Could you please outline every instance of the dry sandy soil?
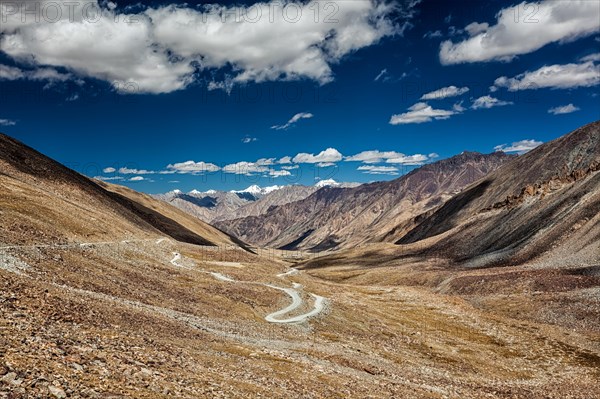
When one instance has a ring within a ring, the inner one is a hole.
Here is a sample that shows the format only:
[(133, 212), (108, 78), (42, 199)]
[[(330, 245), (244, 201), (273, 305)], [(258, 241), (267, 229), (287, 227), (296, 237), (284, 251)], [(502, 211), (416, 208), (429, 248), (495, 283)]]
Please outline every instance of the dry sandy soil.
[[(220, 250), (166, 240), (145, 239), (138, 241), (86, 245), (67, 248), (15, 248), (0, 250), (0, 397), (197, 398), (202, 397), (401, 398), (596, 398), (600, 367), (599, 288), (597, 269), (580, 270), (567, 277), (556, 271), (554, 280), (539, 277), (534, 267), (448, 273), (434, 259), (417, 266), (409, 262), (374, 269), (352, 264), (323, 269), (310, 269), (278, 276), (290, 270), (283, 256), (257, 256), (238, 249)], [(266, 315), (287, 306), (291, 300), (285, 293), (257, 284), (243, 284), (220, 280), (208, 272), (219, 273), (237, 281), (266, 283), (286, 288), (299, 283), (303, 304), (296, 314), (309, 312), (313, 305), (312, 292), (328, 299), (324, 312), (299, 324), (275, 324), (265, 321)], [(379, 245), (372, 249), (382, 255), (398, 249)], [(173, 263), (174, 253), (181, 253), (180, 260)]]

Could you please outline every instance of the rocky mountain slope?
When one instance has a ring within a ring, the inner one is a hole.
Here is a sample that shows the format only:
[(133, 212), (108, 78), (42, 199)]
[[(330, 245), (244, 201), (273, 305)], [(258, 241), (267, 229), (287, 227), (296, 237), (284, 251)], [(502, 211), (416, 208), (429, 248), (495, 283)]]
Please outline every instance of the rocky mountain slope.
[(238, 245), (228, 235), (200, 221), (190, 221), (188, 215), (164, 203), (146, 196), (140, 196), (126, 189), (94, 181), (69, 169), (12, 138), (0, 134), (0, 242), (7, 244), (52, 244), (74, 242), (96, 242), (167, 236), (182, 242), (203, 245)]
[(426, 252), (449, 258), (454, 262), (466, 263), (474, 266), (500, 264), (520, 264), (543, 256), (550, 262), (588, 263), (600, 261), (600, 122), (594, 122), (558, 139), (547, 143), (505, 165), (453, 198), (437, 211), (423, 219), (418, 225), (398, 241), (399, 244), (408, 244), (435, 238), (435, 243), (427, 248)]
[[(424, 166), (396, 180), (363, 185), (355, 188), (322, 188), (305, 199), (270, 209), (266, 214), (233, 220), (217, 222), (218, 227), (244, 240), (258, 245), (289, 249), (310, 249), (316, 251), (348, 247), (371, 241), (392, 241), (412, 226), (411, 219), (442, 204), (465, 187), (498, 168), (513, 157), (500, 152), (487, 155), (466, 152), (455, 157)], [(397, 229), (402, 223), (406, 223), (405, 229)]]

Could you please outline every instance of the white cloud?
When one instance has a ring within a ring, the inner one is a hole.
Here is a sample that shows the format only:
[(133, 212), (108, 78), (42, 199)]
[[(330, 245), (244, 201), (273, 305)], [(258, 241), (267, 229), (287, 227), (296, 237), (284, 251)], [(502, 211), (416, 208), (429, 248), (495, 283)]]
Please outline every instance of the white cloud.
[(246, 136), (241, 141), (246, 144), (253, 142), (256, 142), (258, 139), (254, 137)]
[(304, 153), (299, 153), (293, 158), (293, 162), (297, 163), (320, 164), (337, 162), (342, 160), (343, 156), (339, 151), (333, 148), (329, 148), (316, 155), (312, 154)]
[(391, 118), (389, 123), (393, 125), (404, 124), (416, 124), (430, 122), (433, 120), (444, 120), (457, 113), (456, 111), (437, 109), (433, 109), (431, 106), (424, 102), (420, 102), (410, 107), (406, 113), (394, 115)]
[(451, 36), (456, 36), (461, 34), (465, 32), (463, 31), (465, 30), (457, 28), (454, 26), (449, 26), (448, 30), (448, 34)]
[(497, 20), (495, 25), (487, 27), (483, 24), (471, 23), (465, 29), (471, 32), (471, 37), (463, 41), (456, 43), (449, 41), (443, 42), (440, 48), (440, 60), (444, 65), (471, 62), (482, 62), (495, 60), (506, 61), (510, 60), (516, 56), (533, 52), (550, 43), (571, 41), (581, 37), (587, 36), (599, 31), (600, 9), (596, 1), (582, 0), (559, 1), (551, 0), (546, 0), (536, 3), (529, 3), (523, 2), (517, 5), (503, 9), (497, 14)]
[(70, 74), (60, 73), (54, 69), (45, 67), (32, 70), (25, 70), (18, 68), (0, 64), (0, 80), (21, 80), (46, 81), (50, 83), (63, 82), (74, 79), (74, 75)]
[(345, 161), (356, 161), (365, 163), (369, 164), (374, 163), (380, 163), (385, 161), (388, 159), (397, 158), (405, 155), (394, 151), (386, 151), (382, 152), (378, 150), (371, 150), (369, 151), (364, 151), (355, 155), (351, 156), (345, 157)]
[(388, 68), (384, 69), (376, 76), (374, 80), (375, 82), (380, 81), (380, 80), (385, 82), (386, 81), (390, 79), (390, 75), (387, 70), (387, 69)]
[(430, 31), (426, 32), (423, 36), (423, 38), (431, 39), (438, 38), (442, 37), (442, 32), (439, 30), (435, 30), (437, 31)]
[(301, 166), (297, 165), (293, 165), (289, 166), (282, 166), (281, 168), (285, 170), (292, 170), (297, 169)]
[(535, 71), (523, 73), (512, 78), (508, 78), (504, 76), (497, 79), (494, 83), (495, 87), (503, 87), (511, 91), (546, 88), (557, 89), (564, 89), (580, 87), (590, 87), (600, 84), (600, 65), (595, 65), (592, 61), (579, 64), (569, 64), (544, 66)]
[(471, 36), (473, 36), (483, 32), (487, 31), (489, 27), (489, 23), (480, 23), (474, 22), (466, 26), (464, 30)]
[(261, 173), (268, 172), (269, 168), (265, 166), (252, 162), (247, 162), (244, 161), (236, 163), (227, 165), (221, 169), (226, 173), (236, 174), (241, 175), (251, 175), (257, 173)]
[(594, 54), (590, 54), (581, 58), (580, 61), (586, 62), (590, 61), (595, 62), (600, 62), (600, 53), (592, 53)]
[(134, 174), (138, 175), (153, 174), (157, 172), (146, 170), (132, 169), (125, 167), (121, 167), (123, 168), (119, 168), (118, 173), (123, 174)]
[(275, 164), (276, 163), (276, 159), (274, 158), (262, 158), (256, 161), (257, 166), (258, 165), (263, 166), (270, 166)]
[(3, 80), (15, 80), (22, 79), (24, 78), (24, 74), (22, 70), (18, 68), (12, 67), (5, 65), (0, 64), (0, 79)]
[(581, 109), (577, 107), (570, 103), (570, 104), (562, 106), (555, 107), (548, 110), (548, 113), (555, 114), (553, 115), (567, 114), (575, 112), (580, 110)]
[(219, 171), (220, 169), (217, 165), (210, 163), (202, 162), (195, 162), (191, 160), (182, 163), (168, 164), (166, 172), (170, 172), (184, 174), (197, 174), (213, 172)]
[(280, 130), (285, 130), (297, 123), (299, 120), (304, 119), (309, 119), (314, 117), (315, 116), (311, 113), (305, 112), (301, 113), (298, 113), (293, 116), (286, 124), (282, 125), (276, 125), (271, 127), (271, 129)]
[(466, 109), (466, 108), (462, 106), (463, 102), (464, 101), (460, 101), (460, 102), (454, 104), (453, 106), (453, 110), (458, 113), (464, 112)]
[(270, 169), (269, 172), (269, 176), (272, 177), (278, 177), (291, 176), (291, 173), (287, 170), (278, 170)]
[(398, 174), (398, 169), (397, 167), (389, 166), (381, 166), (365, 165), (357, 168), (357, 170), (362, 171), (364, 172), (362, 173), (373, 174), (396, 175)]
[(417, 165), (421, 165), (427, 161), (428, 161), (428, 156), (421, 154), (416, 154), (408, 156), (405, 155), (387, 160), (386, 163), (395, 164), (401, 164), (411, 166)]
[[(274, 0), (247, 6), (231, 6), (209, 5), (193, 8), (177, 4), (145, 9), (135, 14), (121, 14), (118, 9), (93, 0), (63, 9), (61, 20), (50, 23), (44, 18), (37, 24), (32, 16), (23, 24), (20, 13), (10, 14), (0, 27), (0, 49), (15, 60), (66, 68), (80, 76), (129, 84), (132, 91), (142, 93), (165, 93), (182, 89), (195, 81), (195, 71), (213, 71), (230, 66), (236, 75), (231, 78), (233, 82), (268, 81), (310, 79), (323, 84), (333, 80), (332, 66), (340, 62), (346, 55), (377, 43), (384, 37), (401, 34), (410, 24), (414, 7), (419, 1), (410, 1), (406, 7), (378, 0), (365, 0), (318, 2), (290, 1), (282, 2)], [(315, 23), (315, 4), (320, 7), (319, 17)], [(327, 18), (333, 5), (337, 11), (332, 18)], [(92, 10), (86, 19), (82, 17), (91, 4)], [(1, 7), (9, 7), (4, 1)]]
[(494, 147), (494, 151), (502, 151), (508, 153), (517, 153), (522, 154), (527, 152), (543, 144), (544, 143), (539, 141), (533, 140), (522, 140), (517, 142), (513, 142), (509, 147), (505, 144)]
[(7, 119), (0, 119), (0, 126), (12, 126), (16, 125), (16, 121), (11, 120)]
[(130, 182), (135, 182), (144, 181), (145, 179), (144, 177), (140, 176), (136, 176), (129, 179)]
[(487, 95), (478, 98), (473, 101), (471, 108), (476, 110), (479, 109), (488, 109), (493, 107), (510, 105), (513, 104), (512, 102), (500, 100), (496, 98)]
[(283, 157), (276, 162), (279, 164), (288, 164), (292, 163), (292, 158), (289, 156), (285, 156)]
[(103, 173), (112, 173), (116, 172), (116, 169), (112, 167), (108, 167), (103, 169)]
[(459, 88), (455, 86), (448, 86), (450, 87), (445, 87), (425, 94), (419, 99), (424, 100), (430, 100), (441, 99), (458, 96), (463, 94), (469, 91), (468, 87)]
[(107, 176), (96, 176), (93, 178), (98, 180), (105, 181), (118, 181), (123, 180), (125, 179), (121, 176), (105, 177)]

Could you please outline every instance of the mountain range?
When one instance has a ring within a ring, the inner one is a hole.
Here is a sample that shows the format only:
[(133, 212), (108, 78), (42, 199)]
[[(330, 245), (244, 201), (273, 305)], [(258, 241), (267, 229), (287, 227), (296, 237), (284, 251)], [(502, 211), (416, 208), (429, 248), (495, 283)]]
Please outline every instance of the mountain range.
[(154, 195), (154, 198), (167, 202), (191, 215), (209, 223), (225, 220), (236, 219), (249, 216), (257, 216), (265, 213), (273, 206), (281, 205), (304, 199), (319, 189), (325, 187), (357, 187), (359, 183), (339, 183), (332, 179), (318, 181), (314, 186), (293, 185), (261, 187), (257, 185), (253, 185), (243, 190), (222, 191), (210, 190), (203, 192), (196, 190), (185, 193), (179, 190), (174, 190), (164, 194)]
[(531, 264), (535, 263), (550, 267), (597, 265), (600, 260), (600, 165), (600, 121), (596, 121), (522, 155), (511, 158), (446, 201), (417, 216), (400, 235), (394, 235), (395, 248), (387, 248), (377, 253), (371, 249), (353, 250), (308, 262), (307, 267), (323, 267), (336, 263), (341, 256), (359, 260), (362, 265), (392, 265), (416, 259), (434, 259), (446, 267), (463, 267), (474, 268)]
[[(0, 397), (123, 397), (156, 398), (183, 397), (364, 397), (471, 398), (595, 398), (600, 362), (600, 122), (594, 122), (522, 155), (465, 153), (420, 167), (397, 179), (351, 187), (301, 187), (254, 187), (236, 192), (171, 192), (167, 201), (81, 175), (8, 136), (0, 135), (0, 384)], [(224, 218), (228, 209), (239, 218), (206, 223), (171, 204), (187, 204), (210, 211), (208, 217)]]
[(400, 178), (387, 182), (377, 182), (356, 187), (323, 187), (305, 198), (270, 208), (268, 212), (236, 219), (217, 221), (216, 226), (257, 246), (267, 246), (290, 250), (305, 249), (317, 251), (345, 248), (368, 242), (392, 242), (402, 236), (413, 223), (414, 218), (439, 206), (470, 184), (490, 173), (515, 157), (499, 152), (485, 155), (471, 152), (465, 152), (454, 157), (423, 166)]

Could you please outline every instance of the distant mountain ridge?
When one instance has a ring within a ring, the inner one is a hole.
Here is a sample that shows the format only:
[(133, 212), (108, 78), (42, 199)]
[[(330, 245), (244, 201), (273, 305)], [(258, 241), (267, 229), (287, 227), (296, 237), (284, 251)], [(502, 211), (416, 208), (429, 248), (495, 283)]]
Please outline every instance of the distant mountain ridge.
[(195, 189), (186, 194), (180, 190), (174, 190), (167, 193), (154, 195), (155, 198), (165, 201), (189, 214), (209, 223), (226, 220), (236, 219), (249, 216), (257, 216), (263, 214), (271, 207), (282, 205), (303, 199), (307, 197), (319, 189), (325, 187), (358, 187), (360, 183), (339, 183), (332, 179), (318, 181), (314, 186), (292, 185), (278, 185), (263, 187), (252, 185), (245, 189), (226, 191), (208, 190), (204, 192)]
[(396, 180), (367, 184), (352, 188), (324, 187), (304, 199), (271, 208), (266, 214), (216, 222), (216, 226), (253, 244), (286, 249), (303, 249), (318, 250), (337, 249), (374, 241), (392, 241), (402, 235), (405, 230), (397, 227), (424, 212), (439, 206), (465, 187), (496, 169), (514, 157), (501, 152), (486, 155), (469, 152), (465, 152), (460, 155), (423, 166)]

